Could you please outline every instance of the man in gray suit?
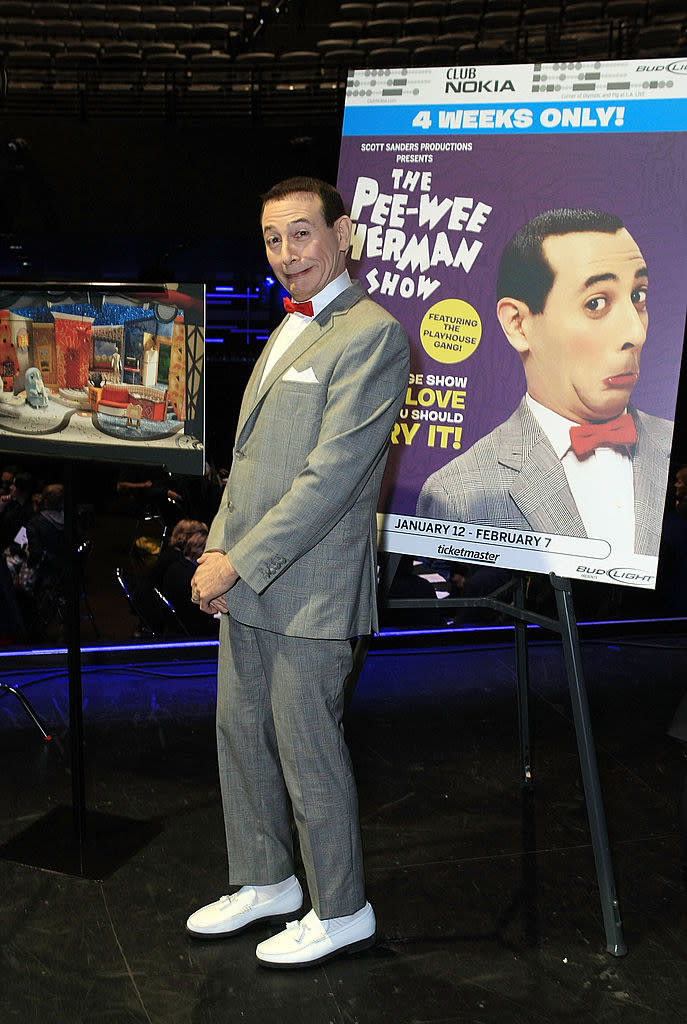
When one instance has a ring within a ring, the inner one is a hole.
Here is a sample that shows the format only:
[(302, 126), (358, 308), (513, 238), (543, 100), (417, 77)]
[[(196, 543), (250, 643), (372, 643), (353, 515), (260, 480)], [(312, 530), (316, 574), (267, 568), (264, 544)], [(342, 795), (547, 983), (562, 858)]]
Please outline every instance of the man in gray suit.
[(570, 536), (607, 539), (616, 554), (658, 555), (666, 477), (673, 423), (638, 411), (628, 401), (637, 379), (648, 322), (646, 303), (648, 273), (641, 251), (618, 217), (598, 211), (563, 209), (542, 213), (519, 229), (504, 249), (499, 268), (497, 288), (497, 316), (507, 339), (522, 358), (528, 393), (510, 418), (427, 479), (417, 502), (417, 513), (428, 518), (507, 526)]
[(316, 179), (296, 177), (274, 187), (264, 196), (261, 220), (268, 261), (293, 300), (284, 299), (289, 314), (271, 336), (248, 382), (240, 411), (230, 476), (193, 583), (193, 597), (206, 612), (222, 612), (218, 677), (217, 736), (230, 880), (240, 890), (192, 913), (186, 927), (194, 937), (232, 936), (255, 922), (295, 915), (302, 905), (302, 891), (294, 872), (291, 814), (295, 820), (312, 908), (309, 913), (257, 947), (258, 962), (272, 967), (299, 967), (371, 945), (375, 935), (375, 916), (365, 896), (355, 781), (341, 726), (344, 682), (352, 667), (351, 637), (376, 630), (376, 507), (392, 427), (408, 382), (408, 341), (401, 326), (349, 279), (345, 264), (352, 226), (338, 191)]

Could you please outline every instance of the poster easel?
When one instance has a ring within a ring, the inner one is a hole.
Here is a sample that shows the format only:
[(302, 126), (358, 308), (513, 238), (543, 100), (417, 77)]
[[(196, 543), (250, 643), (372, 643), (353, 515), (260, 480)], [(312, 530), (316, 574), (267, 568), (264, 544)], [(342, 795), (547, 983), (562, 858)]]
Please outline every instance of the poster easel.
[[(201, 475), (204, 470), (204, 414), (203, 391), (205, 288), (202, 284), (163, 284), (88, 282), (3, 282), (0, 340), (13, 373), (0, 427), (2, 451), (59, 459), (63, 467), (64, 501), (64, 539), (67, 558), (64, 628), (67, 650), (71, 806), (57, 807), (0, 848), (0, 857), (42, 868), (94, 879), (104, 879), (162, 829), (159, 821), (143, 821), (87, 810), (80, 634), (81, 568), (74, 489), (76, 460), (102, 460), (116, 464), (161, 465), (180, 473)], [(17, 691), (16, 695), (46, 739), (48, 734)], [(164, 370), (160, 369), (160, 350), (165, 351)]]
[[(67, 579), (64, 625), (67, 644), (68, 697), (69, 705), (69, 764), (71, 780), (71, 806), (58, 806), (0, 847), (0, 858), (79, 877), (99, 880), (107, 877), (162, 829), (157, 822), (132, 819), (88, 810), (86, 798), (86, 777), (80, 635), (80, 567), (78, 554), (77, 511), (74, 496), (74, 466), (68, 460), (63, 466), (65, 540), (69, 568)], [(30, 715), (46, 739), (45, 732), (39, 720)]]
[(561, 637), (589, 823), (604, 925), (607, 952), (615, 956), (626, 955), (627, 949), (624, 938), (617, 896), (604, 807), (601, 791), (577, 626), (574, 612), (570, 580), (550, 573), (549, 578), (556, 599), (557, 617), (553, 618), (528, 610), (525, 606), (524, 576), (515, 573), (510, 581), (485, 597), (423, 599), (389, 598), (388, 594), (401, 558), (400, 554), (385, 555), (380, 583), (380, 604), (389, 609), (444, 609), (448, 607), (483, 608), (498, 612), (514, 621), (520, 751), (520, 778), (523, 794), (532, 797), (534, 785), (529, 707), (529, 667), (527, 625), (536, 625), (556, 633)]

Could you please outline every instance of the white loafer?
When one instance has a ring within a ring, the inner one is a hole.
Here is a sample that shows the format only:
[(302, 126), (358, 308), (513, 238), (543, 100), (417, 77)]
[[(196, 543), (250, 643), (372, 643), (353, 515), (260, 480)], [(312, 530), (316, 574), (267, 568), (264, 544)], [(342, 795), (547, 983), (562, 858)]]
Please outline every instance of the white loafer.
[(256, 954), (259, 963), (266, 967), (281, 968), (294, 968), (317, 965), (341, 953), (353, 953), (373, 945), (376, 937), (376, 920), (371, 906), (368, 901), (361, 910), (348, 916), (321, 921), (313, 909), (300, 921), (289, 922), (284, 931), (258, 944)]
[(274, 887), (245, 886), (232, 895), (225, 895), (215, 902), (203, 907), (191, 914), (186, 923), (186, 931), (195, 938), (210, 939), (218, 939), (238, 934), (256, 922), (269, 920), (283, 923), (286, 917), (298, 911), (302, 905), (303, 896), (300, 884), (294, 876), (279, 894), (273, 894)]

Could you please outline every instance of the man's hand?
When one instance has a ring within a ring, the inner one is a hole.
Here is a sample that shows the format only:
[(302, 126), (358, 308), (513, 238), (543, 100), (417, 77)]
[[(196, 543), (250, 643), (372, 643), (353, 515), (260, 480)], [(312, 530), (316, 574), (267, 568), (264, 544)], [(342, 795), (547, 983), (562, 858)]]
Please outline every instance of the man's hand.
[(212, 615), (218, 612), (226, 613), (227, 609), (224, 594), (233, 587), (239, 578), (238, 574), (231, 564), (226, 554), (218, 551), (205, 552), (200, 558), (197, 569), (191, 581), (192, 595), (193, 602), (198, 604), (201, 610)]

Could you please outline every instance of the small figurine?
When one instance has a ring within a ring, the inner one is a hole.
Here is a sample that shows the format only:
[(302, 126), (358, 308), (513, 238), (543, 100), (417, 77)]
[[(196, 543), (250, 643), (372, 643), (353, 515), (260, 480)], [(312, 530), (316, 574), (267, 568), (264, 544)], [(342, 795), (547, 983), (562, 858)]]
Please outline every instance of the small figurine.
[(29, 367), (25, 373), (25, 380), (26, 402), (33, 408), (38, 409), (47, 407), (48, 403), (48, 397), (44, 385), (40, 369), (36, 367)]

